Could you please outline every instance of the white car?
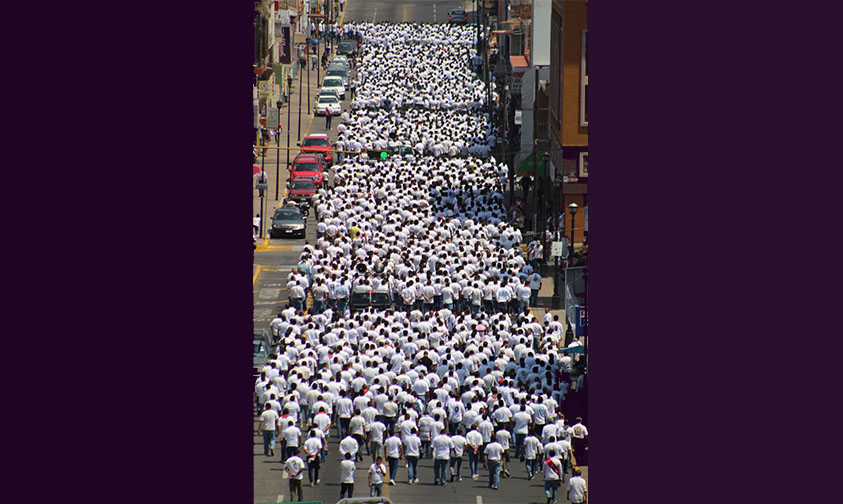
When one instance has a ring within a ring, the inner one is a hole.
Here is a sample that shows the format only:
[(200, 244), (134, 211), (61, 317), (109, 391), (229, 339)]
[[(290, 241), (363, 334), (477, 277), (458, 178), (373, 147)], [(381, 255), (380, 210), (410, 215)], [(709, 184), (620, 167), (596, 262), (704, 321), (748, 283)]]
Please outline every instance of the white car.
[(321, 88), (321, 90), (335, 90), (341, 99), (345, 99), (345, 87), (342, 78), (338, 77), (326, 77), (323, 81)]
[(330, 108), (332, 115), (337, 116), (341, 115), (342, 111), (340, 103), (336, 97), (327, 95), (322, 95), (314, 108), (314, 115), (325, 115), (326, 108)]

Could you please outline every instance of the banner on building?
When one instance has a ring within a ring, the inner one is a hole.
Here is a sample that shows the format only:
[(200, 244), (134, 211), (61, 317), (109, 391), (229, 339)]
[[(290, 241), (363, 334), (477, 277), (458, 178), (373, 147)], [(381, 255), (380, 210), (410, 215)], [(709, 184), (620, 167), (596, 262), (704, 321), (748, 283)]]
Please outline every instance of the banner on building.
[(279, 51), (279, 61), (284, 64), (290, 64), (292, 60), (291, 55), (291, 35), (289, 26), (283, 27), (281, 32), (282, 36), (280, 40)]

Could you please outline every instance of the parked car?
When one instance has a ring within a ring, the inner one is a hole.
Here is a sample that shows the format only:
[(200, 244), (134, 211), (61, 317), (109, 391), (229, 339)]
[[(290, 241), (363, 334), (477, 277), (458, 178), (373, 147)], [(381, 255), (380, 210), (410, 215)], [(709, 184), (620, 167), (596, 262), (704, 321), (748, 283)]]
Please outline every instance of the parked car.
[(276, 210), (272, 218), (272, 226), (269, 233), (271, 238), (296, 235), (304, 238), (306, 233), (306, 221), (299, 208), (295, 206), (284, 206)]
[(326, 78), (329, 77), (341, 77), (343, 84), (343, 86), (347, 87), (349, 82), (349, 73), (347, 69), (343, 66), (339, 65), (335, 65), (328, 68), (325, 74)]
[(253, 375), (257, 377), (261, 368), (266, 364), (270, 357), (274, 352), (274, 346), (269, 333), (266, 329), (260, 330), (255, 329), (253, 332)]
[(340, 65), (344, 67), (348, 71), (350, 71), (350, 64), (348, 59), (345, 55), (337, 54), (329, 62), (330, 66)]
[(349, 308), (352, 312), (363, 310), (370, 306), (378, 310), (389, 310), (392, 306), (392, 298), (388, 287), (383, 286), (373, 290), (368, 285), (364, 286), (354, 286), (350, 297)]
[(335, 97), (339, 102), (340, 98), (338, 89), (333, 88), (329, 89), (325, 89), (323, 88), (315, 98), (315, 102), (318, 102), (322, 96), (330, 96)]
[(301, 153), (297, 155), (290, 167), (290, 180), (312, 180), (317, 187), (321, 187), (324, 177), (324, 173), (327, 169), (327, 163), (321, 153), (312, 152), (310, 153)]
[(323, 80), (322, 84), (321, 89), (334, 90), (339, 95), (340, 99), (345, 99), (345, 84), (342, 78), (337, 76), (333, 77), (327, 77)]
[(315, 107), (314, 108), (314, 115), (321, 116), (325, 115), (326, 108), (330, 108), (331, 112), (334, 116), (338, 116), (343, 112), (340, 104), (340, 100), (332, 96), (324, 95), (319, 98)]
[(318, 153), (322, 154), (327, 166), (330, 167), (333, 163), (333, 146), (327, 134), (312, 134), (305, 137), (302, 142), (298, 144), (301, 148), (301, 153)]
[(298, 179), (291, 182), (288, 192), (288, 199), (296, 203), (297, 204), (309, 207), (312, 203), (312, 197), (317, 193), (317, 185), (311, 180)]
[(340, 41), (337, 48), (337, 54), (342, 55), (352, 55), (356, 54), (357, 50), (357, 41), (347, 40), (349, 41)]

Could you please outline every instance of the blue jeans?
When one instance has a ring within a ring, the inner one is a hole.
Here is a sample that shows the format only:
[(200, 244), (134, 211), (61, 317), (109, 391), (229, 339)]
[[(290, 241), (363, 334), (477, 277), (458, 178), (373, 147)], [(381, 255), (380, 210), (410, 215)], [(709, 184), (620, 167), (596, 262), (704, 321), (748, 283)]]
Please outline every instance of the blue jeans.
[(418, 464), (419, 456), (411, 456), (407, 455), (408, 469), (408, 480), (413, 481), (414, 479), (418, 479)]
[(475, 315), (479, 313), (481, 308), (481, 305), (477, 304), (471, 304), (470, 306), (470, 310), (472, 314), (476, 314)]
[(530, 305), (531, 307), (535, 307), (537, 303), (537, 299), (539, 291), (539, 289), (531, 289)]
[(500, 472), (501, 460), (488, 460), (487, 464), (489, 469), (489, 487), (499, 487), (500, 476)]
[(460, 476), (462, 461), (462, 457), (457, 457), (451, 456), (449, 464), (453, 471), (455, 476), (458, 478), (462, 477)]
[(312, 305), (311, 310), (312, 314), (317, 314), (322, 313), (325, 309), (325, 305), (324, 301), (315, 300)]
[(435, 480), (441, 484), (444, 484), (448, 467), (449, 459), (434, 459), (434, 470)]
[(394, 480), (397, 474), (399, 459), (392, 457), (388, 457), (389, 472), (390, 476), (390, 480)]
[(374, 464), (376, 461), (377, 456), (381, 454), (382, 450), (382, 443), (380, 443), (376, 441), (371, 441), (370, 445), (370, 449), (373, 461)]
[(370, 489), (370, 497), (382, 496), (382, 491), (383, 483), (372, 483), (372, 485)]
[(345, 313), (345, 312), (347, 301), (346, 299), (341, 299), (343, 300), (338, 299), (336, 304), (337, 306), (337, 311), (341, 314)]
[(530, 476), (536, 473), (538, 465), (537, 462), (539, 461), (536, 459), (525, 459), (525, 466), (528, 476)]
[(551, 502), (555, 504), (557, 501), (557, 495), (560, 482), (559, 480), (545, 480), (544, 485), (544, 490), (546, 498), (552, 499)]
[(430, 458), (430, 455), (431, 441), (424, 441), (424, 439), (421, 443), (421, 447), (422, 451), (421, 452), (425, 459), (426, 458)]
[(523, 444), (524, 440), (527, 435), (526, 433), (520, 434), (522, 433), (515, 433), (515, 457), (520, 457), (522, 452)]
[(468, 449), (469, 463), (470, 471), (472, 476), (479, 474), (479, 468), (478, 470), (479, 460), (480, 456), (479, 453), (475, 454), (472, 449)]
[(262, 431), (264, 447), (264, 454), (269, 455), (270, 449), (274, 450), (276, 437), (276, 432), (273, 430), (265, 430)]

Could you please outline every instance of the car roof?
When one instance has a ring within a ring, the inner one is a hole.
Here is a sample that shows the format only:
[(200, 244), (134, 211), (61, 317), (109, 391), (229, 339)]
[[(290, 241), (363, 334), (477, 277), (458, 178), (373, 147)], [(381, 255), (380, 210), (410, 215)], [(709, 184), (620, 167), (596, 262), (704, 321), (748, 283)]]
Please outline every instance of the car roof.
[(329, 135), (327, 134), (310, 134), (305, 137), (305, 139), (312, 138), (328, 138), (329, 140)]
[(293, 162), (295, 162), (301, 160), (318, 160), (318, 156), (322, 155), (321, 154), (311, 153), (300, 153), (294, 158)]

